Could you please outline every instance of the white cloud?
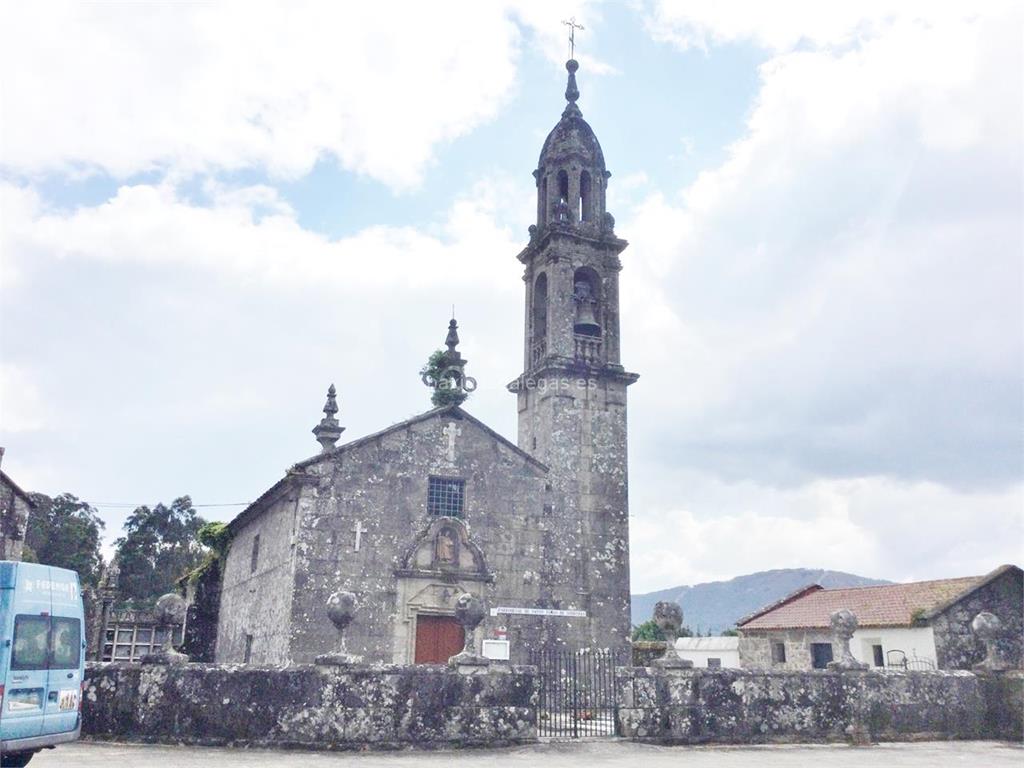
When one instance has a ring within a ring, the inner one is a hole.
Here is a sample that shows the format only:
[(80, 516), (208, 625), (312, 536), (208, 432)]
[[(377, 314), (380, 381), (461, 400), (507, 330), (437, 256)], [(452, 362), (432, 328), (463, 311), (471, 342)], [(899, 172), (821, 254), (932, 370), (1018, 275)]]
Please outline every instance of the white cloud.
[[(411, 2), (154, 4), (50, 3), (4, 3), (0, 35), (2, 163), (9, 171), (27, 174), (105, 172), (121, 179), (149, 170), (169, 171), (177, 176), (222, 169), (265, 168), (278, 177), (301, 177), (322, 157), (332, 157), (343, 167), (401, 189), (417, 185), (438, 144), (455, 139), (495, 116), (514, 88), (520, 41), (519, 23), (538, 26), (541, 43), (550, 50), (560, 13), (583, 12), (583, 0), (542, 8), (530, 3), (415, 3)], [(450, 17), (452, 23), (437, 23), (439, 15)]]
[(679, 463), (737, 480), (792, 485), (824, 478), (883, 476), (963, 487), (1002, 487), (1020, 481), (1022, 339), (1021, 314), (1021, 86), (1019, 27), (998, 16), (962, 20), (940, 15), (926, 23), (896, 21), (874, 30), (851, 47), (779, 53), (761, 67), (762, 84), (746, 130), (721, 166), (704, 173), (675, 199), (653, 194), (624, 217), (620, 227), (633, 241), (623, 282), (626, 363), (643, 373), (649, 405), (630, 415), (633, 428), (651, 429), (658, 451)]
[(684, 2), (656, 0), (650, 8), (647, 23), (648, 31), (657, 39), (671, 42), (683, 48), (698, 48), (706, 50), (711, 46), (744, 41), (751, 41), (769, 50), (784, 52), (801, 46), (834, 47), (853, 45), (877, 35), (889, 25), (901, 22), (919, 22), (929, 25), (937, 21), (972, 18), (983, 12), (1000, 11), (1012, 8), (1012, 3), (1002, 0), (988, 0), (968, 4), (930, 0), (862, 0), (856, 3), (827, 3), (814, 0), (778, 0), (769, 4), (752, 0), (688, 0)]
[(754, 571), (794, 567), (825, 568), (892, 580), (914, 580), (983, 574), (1005, 562), (1020, 562), (1024, 556), (1024, 544), (1019, 536), (992, 537), (992, 531), (1020, 532), (1022, 485), (991, 493), (960, 493), (933, 483), (901, 483), (882, 477), (863, 477), (851, 480), (818, 480), (796, 488), (779, 489), (748, 482), (729, 484), (701, 472), (665, 471), (659, 481), (685, 490), (688, 503), (684, 508), (665, 504), (663, 494), (649, 485), (633, 498), (644, 509), (631, 518), (631, 549), (635, 553), (632, 590), (639, 592), (724, 579)]
[[(182, 198), (172, 184), (125, 186), (102, 205), (57, 211), (47, 210), (32, 189), (0, 183), (0, 206), (11, 214), (1, 236), (0, 248), (15, 271), (27, 268), (31, 259), (52, 257), (137, 266), (182, 265), (198, 270), (298, 289), (314, 285), (342, 294), (375, 290), (397, 291), (421, 290), (442, 285), (515, 286), (515, 259), (501, 257), (521, 248), (520, 240), (496, 221), (505, 196), (499, 183), (480, 182), (463, 198), (456, 200), (436, 237), (409, 227), (372, 226), (339, 241), (302, 229), (290, 207), (269, 186), (233, 188), (207, 184), (213, 205), (198, 205)], [(518, 190), (523, 199), (528, 200), (529, 190)]]
[(2, 362), (0, 366), (0, 422), (6, 432), (15, 433), (37, 431), (47, 427), (45, 416), (47, 410), (31, 373), (23, 367), (9, 362)]

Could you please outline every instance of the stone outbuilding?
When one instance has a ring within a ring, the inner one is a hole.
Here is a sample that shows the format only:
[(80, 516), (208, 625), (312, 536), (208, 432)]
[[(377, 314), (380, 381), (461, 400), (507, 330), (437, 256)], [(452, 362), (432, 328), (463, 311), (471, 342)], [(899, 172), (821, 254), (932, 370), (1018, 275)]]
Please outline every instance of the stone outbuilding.
[(834, 611), (846, 609), (855, 613), (859, 625), (853, 636), (850, 649), (857, 660), (876, 668), (929, 669), (970, 669), (986, 656), (984, 645), (970, 628), (975, 615), (985, 610), (1000, 618), (1002, 635), (997, 641), (1003, 657), (1011, 666), (1021, 666), (1024, 633), (1024, 572), (1016, 565), (1004, 565), (983, 576), (850, 588), (827, 589), (812, 584), (738, 621), (740, 665), (746, 668), (805, 670), (826, 667), (836, 652), (829, 618)]
[[(29, 515), (34, 505), (29, 495), (21, 488), (0, 468), (0, 560), (20, 561), (22, 557)], [(3, 458), (4, 448), (0, 447), (0, 463)]]
[[(339, 638), (327, 615), (327, 598), (340, 589), (356, 594), (357, 613), (345, 631), (346, 651), (370, 662), (441, 663), (462, 649), (462, 631), (454, 617), (455, 601), (464, 591), (483, 597), (489, 610), (476, 640), (495, 656), (526, 662), (531, 651), (555, 647), (628, 648), (630, 630), (629, 554), (626, 436), (626, 388), (639, 378), (620, 364), (618, 258), (628, 244), (614, 233), (614, 220), (604, 206), (609, 174), (599, 142), (577, 106), (576, 61), (569, 61), (565, 110), (544, 144), (535, 172), (538, 217), (517, 260), (524, 266), (525, 312), (522, 373), (507, 387), (517, 397), (518, 439), (512, 443), (454, 403), (439, 407), (352, 442), (334, 447), (342, 432), (337, 395), (332, 385), (322, 420), (314, 430), (322, 453), (299, 463), (229, 524), (232, 540), (223, 566), (215, 657), (218, 662), (284, 663), (309, 661), (339, 649)], [(453, 319), (443, 355), (444, 379), (465, 390), (470, 389)]]

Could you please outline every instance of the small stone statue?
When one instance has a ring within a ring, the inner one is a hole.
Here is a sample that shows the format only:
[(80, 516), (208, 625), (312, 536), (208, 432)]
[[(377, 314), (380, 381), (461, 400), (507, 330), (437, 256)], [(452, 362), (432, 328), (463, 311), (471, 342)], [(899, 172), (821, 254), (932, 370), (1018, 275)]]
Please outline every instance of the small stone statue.
[(683, 613), (679, 604), (673, 601), (659, 601), (654, 607), (653, 620), (665, 637), (666, 646), (664, 655), (653, 662), (654, 666), (664, 669), (679, 669), (692, 668), (694, 662), (681, 659), (676, 650), (675, 646), (683, 620)]
[(476, 629), (486, 616), (486, 607), (481, 599), (470, 593), (463, 593), (456, 599), (455, 608), (455, 618), (463, 627), (465, 639), (463, 651), (449, 659), (449, 664), (457, 668), (466, 675), (481, 672), (491, 663), (489, 659), (475, 653), (474, 642), (474, 634)]
[(148, 654), (141, 659), (141, 664), (183, 664), (189, 661), (188, 656), (175, 650), (173, 646), (174, 629), (184, 623), (187, 608), (185, 600), (179, 595), (174, 593), (167, 593), (158, 598), (154, 611), (157, 629), (161, 630), (166, 634), (162, 648), (158, 651)]
[(828, 663), (827, 668), (836, 671), (859, 671), (868, 669), (868, 665), (858, 661), (852, 654), (850, 647), (850, 642), (854, 633), (858, 626), (858, 621), (856, 615), (848, 609), (842, 609), (831, 613), (830, 622), (834, 637), (833, 642), (833, 647), (839, 647), (839, 659)]
[(348, 654), (346, 650), (344, 631), (354, 618), (356, 611), (356, 597), (352, 592), (344, 591), (338, 591), (329, 596), (326, 604), (328, 617), (338, 631), (340, 639), (340, 652), (318, 655), (315, 660), (317, 664), (323, 665), (344, 666), (361, 663), (362, 659), (358, 656)]
[(987, 611), (983, 611), (977, 614), (971, 623), (971, 627), (973, 631), (985, 645), (986, 653), (985, 659), (974, 665), (974, 670), (983, 672), (988, 671), (1001, 671), (1009, 668), (1009, 664), (1005, 661), (999, 648), (997, 642), (1002, 629), (1002, 622), (997, 616)]

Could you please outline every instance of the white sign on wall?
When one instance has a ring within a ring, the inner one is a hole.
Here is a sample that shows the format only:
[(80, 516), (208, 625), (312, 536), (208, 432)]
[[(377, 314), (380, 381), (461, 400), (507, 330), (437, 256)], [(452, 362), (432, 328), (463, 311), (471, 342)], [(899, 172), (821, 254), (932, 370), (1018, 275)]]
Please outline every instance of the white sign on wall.
[(516, 607), (503, 607), (499, 606), (490, 610), (491, 616), (497, 616), (502, 614), (513, 615), (544, 616), (557, 616), (562, 617), (585, 618), (587, 613), (581, 610), (570, 610)]

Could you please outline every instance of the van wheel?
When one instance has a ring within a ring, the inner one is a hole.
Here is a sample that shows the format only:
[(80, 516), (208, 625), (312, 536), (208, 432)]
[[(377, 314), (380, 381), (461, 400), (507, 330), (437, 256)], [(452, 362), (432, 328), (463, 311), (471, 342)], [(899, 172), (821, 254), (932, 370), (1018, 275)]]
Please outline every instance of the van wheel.
[(21, 768), (28, 764), (35, 752), (20, 752), (18, 753), (8, 753), (0, 756), (0, 765), (3, 768)]

